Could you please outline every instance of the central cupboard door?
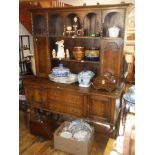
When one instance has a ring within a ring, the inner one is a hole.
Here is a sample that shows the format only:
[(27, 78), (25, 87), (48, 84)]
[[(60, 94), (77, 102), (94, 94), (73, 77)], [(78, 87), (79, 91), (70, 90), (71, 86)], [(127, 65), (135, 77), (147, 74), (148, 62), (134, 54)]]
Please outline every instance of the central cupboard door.
[(61, 90), (58, 88), (48, 89), (47, 92), (47, 100), (48, 108), (53, 111), (56, 112), (64, 113), (79, 117), (83, 117), (84, 113), (84, 98), (82, 94), (75, 92), (63, 90)]

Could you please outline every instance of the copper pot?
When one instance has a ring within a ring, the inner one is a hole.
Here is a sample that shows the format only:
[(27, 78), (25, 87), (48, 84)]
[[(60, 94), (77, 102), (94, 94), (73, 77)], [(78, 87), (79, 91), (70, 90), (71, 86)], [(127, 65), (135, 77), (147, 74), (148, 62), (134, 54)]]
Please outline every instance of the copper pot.
[(76, 60), (82, 60), (84, 57), (84, 47), (79, 46), (75, 46), (77, 47), (74, 47), (73, 51), (73, 55)]

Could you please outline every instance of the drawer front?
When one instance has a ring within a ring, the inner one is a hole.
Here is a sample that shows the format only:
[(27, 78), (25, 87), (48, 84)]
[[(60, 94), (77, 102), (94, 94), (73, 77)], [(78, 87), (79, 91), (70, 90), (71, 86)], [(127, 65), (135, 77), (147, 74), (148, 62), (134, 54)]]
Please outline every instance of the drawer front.
[(53, 111), (62, 113), (66, 113), (66, 105), (64, 104), (60, 101), (52, 100), (48, 100), (48, 108)]
[(76, 107), (82, 108), (83, 98), (83, 96), (79, 94), (72, 92), (63, 90), (55, 89), (48, 89), (47, 98), (50, 100), (54, 100), (60, 102), (62, 103), (60, 104), (67, 103), (69, 105)]
[(79, 108), (68, 106), (67, 105), (67, 109), (66, 109), (68, 114), (79, 117), (82, 117), (83, 116), (82, 107), (81, 109)]
[(78, 107), (71, 105), (65, 102), (54, 100), (48, 100), (48, 108), (53, 111), (56, 112), (64, 113), (79, 117), (82, 117), (82, 108), (78, 108)]

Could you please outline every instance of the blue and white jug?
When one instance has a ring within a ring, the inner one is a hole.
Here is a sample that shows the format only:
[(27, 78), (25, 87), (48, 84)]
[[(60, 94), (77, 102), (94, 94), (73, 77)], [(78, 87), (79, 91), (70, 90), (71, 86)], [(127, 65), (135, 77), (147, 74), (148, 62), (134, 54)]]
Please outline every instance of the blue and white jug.
[(83, 71), (78, 74), (78, 78), (79, 86), (82, 87), (89, 87), (91, 84), (91, 80), (95, 74), (93, 72), (88, 70), (89, 71)]

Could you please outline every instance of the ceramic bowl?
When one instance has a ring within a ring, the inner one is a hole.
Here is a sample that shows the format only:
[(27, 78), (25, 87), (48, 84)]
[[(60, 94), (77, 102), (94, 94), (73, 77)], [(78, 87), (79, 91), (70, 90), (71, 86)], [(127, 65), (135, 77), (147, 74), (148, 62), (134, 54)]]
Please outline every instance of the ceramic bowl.
[(81, 60), (84, 58), (84, 47), (78, 46), (76, 47), (74, 47), (73, 51), (73, 55), (75, 59), (80, 61)]
[(59, 67), (54, 67), (52, 70), (52, 76), (55, 77), (68, 77), (70, 74), (70, 70), (67, 68), (63, 67), (63, 64), (59, 64)]

